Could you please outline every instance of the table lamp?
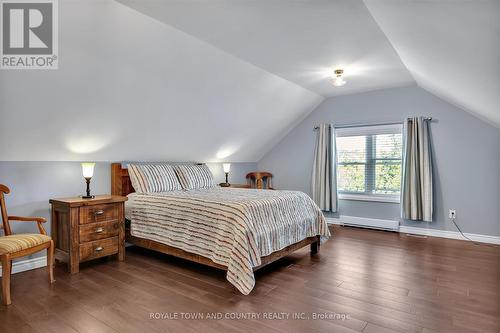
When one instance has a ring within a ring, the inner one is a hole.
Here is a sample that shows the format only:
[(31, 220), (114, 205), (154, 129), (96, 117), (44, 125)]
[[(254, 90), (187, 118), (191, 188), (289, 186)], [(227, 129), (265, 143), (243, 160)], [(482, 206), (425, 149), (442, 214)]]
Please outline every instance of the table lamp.
[(223, 187), (229, 187), (230, 185), (228, 181), (228, 177), (230, 170), (230, 163), (223, 163), (223, 170), (225, 174), (225, 183), (220, 183), (219, 185)]
[(91, 195), (90, 190), (90, 182), (93, 175), (95, 163), (90, 163), (86, 162), (88, 163), (81, 163), (83, 176), (85, 178), (86, 182), (86, 194), (81, 197), (85, 199), (90, 199), (96, 197), (93, 195)]

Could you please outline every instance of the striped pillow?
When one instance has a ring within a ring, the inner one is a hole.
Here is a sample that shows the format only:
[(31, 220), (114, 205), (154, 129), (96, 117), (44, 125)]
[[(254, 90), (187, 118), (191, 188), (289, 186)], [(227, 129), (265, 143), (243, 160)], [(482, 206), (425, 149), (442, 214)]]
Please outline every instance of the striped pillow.
[(137, 193), (162, 192), (177, 190), (183, 189), (182, 188), (172, 166), (167, 164), (130, 164), (128, 167), (129, 176), (133, 187)]
[(214, 181), (213, 175), (209, 169), (205, 164), (193, 164), (191, 165), (175, 165), (174, 169), (183, 188), (188, 189), (209, 188), (215, 186)]

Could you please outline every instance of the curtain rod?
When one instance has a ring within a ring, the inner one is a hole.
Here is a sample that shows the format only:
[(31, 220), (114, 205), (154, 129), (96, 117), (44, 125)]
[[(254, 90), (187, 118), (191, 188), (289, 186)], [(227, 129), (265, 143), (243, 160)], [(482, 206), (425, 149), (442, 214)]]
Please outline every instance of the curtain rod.
[[(402, 121), (395, 121), (393, 122), (387, 122), (367, 123), (355, 123), (349, 124), (335, 125), (332, 127), (337, 128), (346, 128), (353, 127), (370, 126), (389, 125), (401, 124), (404, 122)], [(426, 121), (432, 121), (433, 117), (424, 117), (425, 122)], [(319, 129), (319, 126), (316, 126), (312, 129), (316, 130)]]

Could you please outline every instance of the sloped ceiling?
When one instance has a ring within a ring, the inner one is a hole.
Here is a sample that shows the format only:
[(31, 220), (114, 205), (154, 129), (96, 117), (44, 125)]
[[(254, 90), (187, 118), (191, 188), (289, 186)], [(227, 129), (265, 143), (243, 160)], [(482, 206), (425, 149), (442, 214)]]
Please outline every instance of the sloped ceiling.
[(0, 160), (37, 161), (85, 160), (108, 161), (138, 160), (161, 161), (211, 161), (224, 160), (240, 162), (255, 162), (298, 121), (323, 101), (323, 97), (287, 80), (261, 69), (200, 40), (111, 0), (59, 0), (60, 23), (59, 36), (60, 62), (58, 70), (10, 70), (0, 72)]
[[(59, 2), (59, 30), (60, 68), (56, 70), (1, 71), (0, 79), (0, 160), (90, 160), (103, 161), (138, 160), (257, 161), (327, 96), (359, 92), (418, 83), (422, 87), (500, 127), (500, 32), (499, 1), (468, 1), (328, 0), (306, 1), (272, 0), (168, 0), (66, 0)], [(328, 78), (333, 69), (340, 66), (346, 69), (347, 86), (334, 89)]]
[(454, 1), (431, 1), (365, 0), (366, 5), (399, 54), (403, 62), (421, 87), (495, 125), (500, 128), (500, 0)]
[[(241, 0), (168, 0), (117, 0), (122, 3), (178, 29), (196, 37), (259, 67), (324, 96), (330, 96), (414, 84), (413, 79), (395, 51), (361, 0), (310, 1), (268, 0), (247, 1)], [(339, 67), (345, 69), (345, 74), (348, 84), (338, 88), (333, 87), (329, 79), (334, 69)]]
[[(415, 84), (499, 127), (500, 119), (500, 0), (459, 1), (437, 0), (325, 0), (303, 1), (277, 0), (214, 0), (210, 1), (196, 0), (117, 0), (158, 20), (196, 37), (257, 66), (324, 96), (331, 96)], [(336, 67), (345, 67), (347, 84), (337, 89), (331, 85), (328, 78)]]

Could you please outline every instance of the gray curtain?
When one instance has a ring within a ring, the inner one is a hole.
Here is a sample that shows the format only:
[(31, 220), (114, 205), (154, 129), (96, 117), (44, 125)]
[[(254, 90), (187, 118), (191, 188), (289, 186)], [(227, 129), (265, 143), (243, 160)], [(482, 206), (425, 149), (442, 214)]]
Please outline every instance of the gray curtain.
[(336, 158), (335, 135), (333, 126), (327, 124), (323, 124), (318, 126), (312, 177), (312, 197), (321, 210), (326, 211), (336, 212), (338, 205), (337, 185), (336, 172)]
[(433, 214), (433, 186), (432, 163), (431, 144), (429, 126), (429, 121), (420, 116), (406, 119), (404, 128), (405, 148), (404, 146), (403, 169), (401, 198), (402, 218), (411, 220), (431, 222)]

